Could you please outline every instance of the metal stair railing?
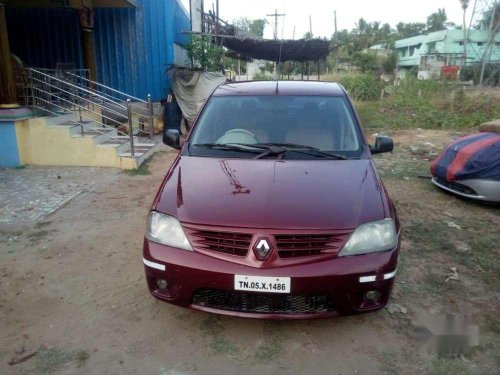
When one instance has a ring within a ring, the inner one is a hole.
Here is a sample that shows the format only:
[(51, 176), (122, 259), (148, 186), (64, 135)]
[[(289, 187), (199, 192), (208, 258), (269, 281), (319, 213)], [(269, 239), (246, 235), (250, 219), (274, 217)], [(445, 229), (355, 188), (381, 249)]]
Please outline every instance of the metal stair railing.
[[(84, 133), (84, 128), (90, 128), (92, 131), (123, 143), (123, 136), (129, 136), (131, 156), (135, 156), (134, 139), (134, 123), (137, 123), (139, 130), (139, 138), (144, 133), (148, 134), (151, 142), (153, 138), (153, 107), (149, 94), (147, 102), (90, 80), (84, 76), (88, 73), (84, 70), (66, 70), (62, 71), (27, 68), (22, 70), (23, 83), (22, 88), (25, 104), (54, 116), (63, 113), (72, 113), (78, 115), (79, 121), (72, 120), (68, 122), (80, 125), (82, 137)], [(108, 124), (128, 124), (128, 134), (115, 127)], [(149, 131), (140, 128), (145, 116), (147, 119)], [(103, 128), (91, 127), (83, 119), (99, 124)], [(105, 88), (116, 95), (113, 95), (97, 90), (93, 87)]]
[(88, 89), (105, 97), (114, 102), (121, 103), (130, 101), (131, 105), (130, 106), (132, 115), (139, 117), (147, 117), (148, 119), (149, 130), (147, 132), (152, 140), (154, 135), (153, 128), (153, 123), (152, 119), (153, 115), (153, 107), (151, 97), (148, 93), (147, 100), (143, 100), (115, 89), (95, 81), (90, 80), (87, 75), (80, 70), (75, 71), (65, 71), (66, 75), (78, 81), (79, 86), (87, 87)]

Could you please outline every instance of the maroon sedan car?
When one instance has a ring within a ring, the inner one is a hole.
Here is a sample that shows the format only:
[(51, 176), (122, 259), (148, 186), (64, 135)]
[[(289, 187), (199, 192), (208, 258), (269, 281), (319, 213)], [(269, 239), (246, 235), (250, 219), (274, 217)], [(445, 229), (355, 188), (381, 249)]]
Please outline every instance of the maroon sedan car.
[(376, 170), (371, 154), (392, 151), (393, 143), (389, 137), (378, 136), (374, 147), (368, 145), (351, 102), (343, 88), (336, 83), (267, 81), (234, 83), (219, 86), (206, 102), (185, 142), (181, 145), (178, 130), (165, 130), (164, 142), (181, 151), (167, 173), (154, 201), (148, 219), (143, 255), (148, 287), (154, 297), (176, 305), (203, 311), (236, 316), (278, 319), (296, 319), (326, 317), (377, 310), (387, 304), (396, 273), (399, 249), (399, 224), (396, 211)]

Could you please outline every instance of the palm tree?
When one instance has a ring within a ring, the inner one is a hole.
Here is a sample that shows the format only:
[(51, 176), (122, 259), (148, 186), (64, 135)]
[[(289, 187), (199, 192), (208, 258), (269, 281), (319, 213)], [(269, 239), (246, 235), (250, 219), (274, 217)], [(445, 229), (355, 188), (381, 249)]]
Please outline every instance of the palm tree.
[(447, 17), (446, 12), (444, 8), (440, 9), (438, 9), (438, 11), (434, 13), (431, 14), (427, 19), (427, 32), (432, 32), (436, 31), (445, 30), (446, 29), (445, 24)]

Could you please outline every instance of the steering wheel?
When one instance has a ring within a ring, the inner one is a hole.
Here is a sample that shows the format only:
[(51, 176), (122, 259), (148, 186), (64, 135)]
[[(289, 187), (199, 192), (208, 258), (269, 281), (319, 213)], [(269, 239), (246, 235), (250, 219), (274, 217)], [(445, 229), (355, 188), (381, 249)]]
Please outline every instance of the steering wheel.
[(234, 143), (251, 144), (255, 144), (259, 142), (253, 133), (245, 129), (232, 129), (228, 131), (215, 142), (218, 143), (225, 144)]

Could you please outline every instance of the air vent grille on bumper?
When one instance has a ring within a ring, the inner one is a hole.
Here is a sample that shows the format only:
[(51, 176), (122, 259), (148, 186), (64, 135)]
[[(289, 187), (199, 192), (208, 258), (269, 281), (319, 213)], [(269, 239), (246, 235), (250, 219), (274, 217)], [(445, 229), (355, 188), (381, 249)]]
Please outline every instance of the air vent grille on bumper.
[(204, 289), (199, 291), (194, 295), (193, 304), (198, 306), (216, 309), (242, 312), (249, 313), (282, 313), (299, 314), (335, 312), (333, 301), (326, 295), (299, 295), (277, 294), (266, 294), (239, 292), (210, 289)]
[(312, 235), (308, 234), (280, 235), (275, 235), (275, 238), (278, 249), (278, 253), (281, 258), (288, 258), (305, 256), (318, 255), (326, 253), (338, 252), (345, 241), (349, 233), (342, 232), (337, 234), (318, 234)]
[(447, 187), (452, 190), (462, 193), (470, 195), (478, 195), (474, 190), (469, 187), (459, 183), (455, 182), (450, 182), (440, 177), (436, 177), (438, 183)]

